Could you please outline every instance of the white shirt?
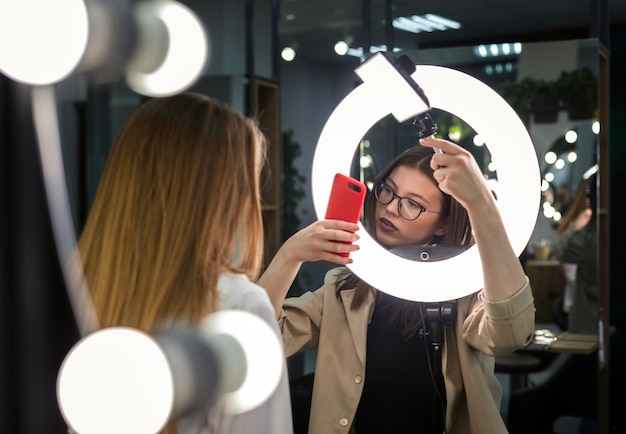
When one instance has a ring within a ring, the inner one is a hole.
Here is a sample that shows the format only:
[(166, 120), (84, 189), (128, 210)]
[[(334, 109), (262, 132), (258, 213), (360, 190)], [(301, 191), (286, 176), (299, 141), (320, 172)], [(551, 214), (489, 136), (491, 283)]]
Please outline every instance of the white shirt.
[[(286, 360), (283, 358), (283, 374), (275, 392), (260, 406), (248, 412), (232, 416), (222, 412), (217, 403), (204, 416), (182, 421), (179, 425), (179, 434), (293, 434), (292, 416)], [(276, 321), (274, 309), (265, 290), (252, 282), (244, 275), (229, 273), (224, 273), (219, 277), (218, 288), (220, 299), (217, 310), (224, 310), (229, 309), (242, 310), (255, 314), (262, 318), (274, 329), (282, 345), (282, 337)]]

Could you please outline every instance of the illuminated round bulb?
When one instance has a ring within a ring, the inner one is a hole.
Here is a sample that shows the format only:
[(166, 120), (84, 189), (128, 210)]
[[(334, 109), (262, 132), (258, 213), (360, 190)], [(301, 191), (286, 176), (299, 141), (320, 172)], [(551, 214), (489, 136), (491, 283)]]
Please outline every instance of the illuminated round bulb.
[(549, 172), (547, 172), (544, 177), (546, 181), (551, 182), (553, 182), (555, 177), (553, 173)]
[(578, 136), (575, 130), (570, 130), (566, 132), (565, 137), (566, 142), (571, 144), (576, 142)]
[(174, 395), (174, 386), (167, 358), (155, 340), (148, 335), (130, 328), (117, 327), (100, 330), (85, 337), (72, 348), (62, 363), (57, 380), (57, 398), (62, 415), (74, 432), (87, 434), (134, 433), (154, 433), (159, 431), (169, 419), (172, 410)]
[(258, 316), (244, 311), (234, 310), (224, 310), (212, 314), (206, 317), (200, 325), (201, 334), (210, 341), (211, 337), (221, 334), (226, 334), (235, 338), (240, 344), (245, 353), (246, 374), (242, 384), (238, 389), (225, 394), (222, 398), (224, 411), (230, 414), (237, 414), (252, 410), (264, 402), (275, 390), (283, 373), (284, 365), (284, 355), (282, 343), (277, 334), (270, 325)]
[(478, 147), (481, 147), (485, 145), (484, 141), (481, 136), (477, 134), (477, 135), (474, 136), (473, 140), (473, 144)]
[(485, 45), (479, 45), (479, 46), (475, 48), (475, 52), (481, 57), (486, 57), (488, 53)]
[(17, 81), (33, 85), (47, 85), (61, 81), (73, 72), (84, 54), (88, 38), (88, 19), (86, 7), (82, 0), (21, 0), (17, 1), (4, 1), (0, 6), (0, 72)]
[(545, 162), (549, 164), (554, 164), (556, 161), (558, 157), (557, 156), (553, 151), (550, 151), (546, 153), (544, 157)]
[(599, 121), (594, 121), (592, 125), (592, 132), (596, 134), (599, 134), (600, 130), (600, 125)]
[(497, 168), (494, 162), (492, 160), (488, 165), (488, 170), (492, 172), (495, 172)]
[[(443, 110), (459, 117), (483, 137), (491, 155), (498, 164), (498, 207), (513, 249), (518, 255), (524, 250), (533, 231), (539, 209), (540, 175), (535, 150), (524, 124), (505, 100), (492, 89), (472, 76), (450, 68), (427, 65), (416, 65), (416, 70), (411, 76), (428, 96), (431, 107)], [(391, 113), (400, 122), (429, 109), (419, 107), (418, 101), (411, 101), (416, 92), (394, 85), (399, 72), (377, 67), (379, 63), (370, 63), (375, 56), (359, 66), (360, 76), (363, 80), (333, 111), (322, 131), (314, 155), (312, 173), (313, 202), (318, 218), (323, 218), (335, 173), (349, 174), (355, 149), (362, 138), (374, 124)], [(484, 287), (482, 266), (476, 245), (450, 259), (431, 262), (412, 261), (395, 255), (383, 248), (363, 228), (360, 232), (360, 250), (350, 253), (354, 263), (347, 265), (356, 275), (377, 289), (404, 299), (427, 302), (456, 299), (477, 291)], [(409, 102), (412, 109), (403, 110)]]
[(560, 212), (555, 210), (553, 218), (556, 221), (560, 221), (562, 217), (561, 213)]
[(296, 54), (295, 50), (291, 47), (284, 47), (282, 51), (281, 50), (281, 55), (282, 59), (289, 62), (295, 59), (296, 55)]
[(568, 162), (573, 163), (577, 160), (577, 153), (574, 151), (572, 151), (568, 153), (567, 158)]
[(370, 155), (365, 155), (360, 157), (360, 167), (363, 168), (367, 168), (371, 167), (373, 163), (372, 158)]
[(562, 169), (565, 165), (565, 164), (564, 160), (559, 158), (555, 163), (554, 166), (557, 169)]
[(194, 83), (203, 71), (209, 57), (209, 48), (208, 37), (199, 19), (189, 8), (178, 2), (167, 0), (156, 0), (141, 3), (137, 6), (136, 13), (150, 16), (163, 22), (167, 29), (168, 37), (168, 46), (152, 45), (147, 40), (145, 46), (140, 46), (137, 50), (167, 50), (162, 64), (152, 71), (148, 72), (130, 66), (126, 73), (126, 77), (128, 84), (133, 90), (146, 96), (159, 97), (167, 96), (183, 91)]
[(545, 191), (544, 192), (548, 190), (550, 184), (544, 179), (541, 182), (541, 191)]
[(550, 218), (554, 217), (556, 210), (551, 206), (547, 207), (544, 207), (543, 210), (544, 215), (546, 218)]
[(347, 54), (349, 48), (348, 44), (344, 41), (338, 41), (334, 46), (334, 50), (337, 54), (342, 56)]

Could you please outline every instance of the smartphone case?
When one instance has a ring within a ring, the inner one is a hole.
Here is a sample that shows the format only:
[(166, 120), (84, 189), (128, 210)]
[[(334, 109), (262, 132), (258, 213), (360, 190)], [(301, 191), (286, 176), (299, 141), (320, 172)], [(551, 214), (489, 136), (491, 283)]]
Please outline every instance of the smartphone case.
[[(366, 185), (357, 180), (337, 172), (334, 178), (325, 216), (326, 219), (331, 219), (348, 221), (354, 223), (358, 222), (362, 211), (366, 193)], [(348, 256), (348, 253), (336, 253), (342, 256)]]

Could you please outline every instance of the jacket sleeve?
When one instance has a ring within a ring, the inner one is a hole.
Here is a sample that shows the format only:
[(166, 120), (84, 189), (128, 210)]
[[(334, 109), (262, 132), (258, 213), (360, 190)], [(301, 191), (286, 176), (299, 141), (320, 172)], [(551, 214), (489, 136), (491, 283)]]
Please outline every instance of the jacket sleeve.
[(464, 310), (459, 316), (459, 320), (463, 320), (463, 337), (468, 344), (477, 350), (492, 356), (504, 355), (528, 345), (532, 341), (535, 325), (535, 310), (533, 296), (529, 282), (527, 277), (526, 283), (514, 296), (507, 300), (492, 302), (485, 298), (483, 291), (463, 299), (458, 308)]
[(314, 292), (307, 292), (298, 297), (287, 298), (283, 304), (283, 308), (278, 319), (278, 325), (282, 333), (285, 349), (285, 354), (288, 357), (299, 351), (315, 348), (318, 346), (320, 330), (322, 321), (325, 291), (327, 283), (326, 278), (324, 286)]

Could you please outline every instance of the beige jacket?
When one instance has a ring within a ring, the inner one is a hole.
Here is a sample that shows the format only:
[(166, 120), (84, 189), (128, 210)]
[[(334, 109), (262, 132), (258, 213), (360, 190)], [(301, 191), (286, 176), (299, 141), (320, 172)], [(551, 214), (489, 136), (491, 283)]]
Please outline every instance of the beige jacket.
[[(457, 301), (457, 321), (455, 327), (446, 327), (442, 361), (447, 397), (446, 427), (449, 434), (498, 434), (508, 432), (500, 415), (501, 387), (494, 374), (494, 356), (507, 354), (529, 343), (534, 329), (534, 306), (532, 293), (528, 282), (512, 299), (494, 303), (487, 301), (480, 292), (462, 298)], [(339, 268), (328, 272), (322, 288), (285, 301), (279, 323), (284, 338), (286, 354), (291, 355), (297, 351), (318, 348), (309, 427), (309, 434), (345, 434), (350, 432), (363, 389), (365, 370), (367, 329), (374, 305), (374, 296), (370, 295), (364, 307), (355, 312), (349, 309), (355, 290), (342, 290), (340, 299), (334, 295)]]

